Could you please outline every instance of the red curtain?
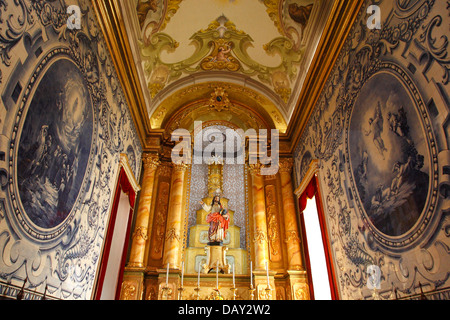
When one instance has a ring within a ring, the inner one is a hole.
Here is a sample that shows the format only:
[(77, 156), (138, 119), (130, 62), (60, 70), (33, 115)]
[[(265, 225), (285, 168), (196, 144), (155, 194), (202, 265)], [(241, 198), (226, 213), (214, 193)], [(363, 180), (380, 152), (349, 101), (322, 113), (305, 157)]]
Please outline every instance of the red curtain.
[(307, 202), (307, 199), (312, 199), (315, 195), (317, 191), (316, 179), (311, 179), (310, 183), (308, 185), (303, 193), (300, 197), (299, 202), (300, 208), (299, 208), (301, 213), (302, 212), (305, 210)]
[(124, 193), (128, 195), (131, 208), (134, 208), (135, 200), (135, 192), (129, 181), (127, 176), (123, 168), (121, 168), (119, 180), (119, 184), (121, 189)]
[[(105, 247), (99, 272), (99, 276), (95, 296), (96, 301), (100, 299), (103, 287), (103, 283), (106, 271), (107, 264), (109, 257), (113, 234), (121, 191), (128, 195), (130, 207), (131, 205), (126, 233), (127, 235), (122, 255), (121, 267), (120, 269), (118, 283), (121, 284), (123, 279), (123, 272), (127, 256), (126, 251), (128, 248), (129, 237), (131, 224), (132, 214), (135, 202), (136, 194), (126, 174), (125, 170), (121, 167), (119, 175), (118, 183), (112, 205), (111, 218), (110, 225), (108, 229), (105, 241)], [(120, 297), (120, 291), (121, 287), (120, 284), (117, 288), (115, 299), (118, 300)]]

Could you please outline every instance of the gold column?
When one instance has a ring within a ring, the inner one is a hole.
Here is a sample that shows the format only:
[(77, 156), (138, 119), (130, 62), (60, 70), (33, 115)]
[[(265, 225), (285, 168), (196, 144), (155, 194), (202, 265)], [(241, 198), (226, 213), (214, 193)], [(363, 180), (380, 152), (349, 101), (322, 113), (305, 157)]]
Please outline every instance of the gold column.
[(208, 193), (209, 197), (213, 198), (216, 193), (217, 189), (219, 189), (222, 193), (223, 179), (223, 164), (221, 163), (211, 162), (208, 166)]
[(285, 239), (287, 247), (288, 265), (289, 270), (304, 270), (301, 254), (300, 241), (296, 213), (291, 175), (293, 164), (293, 159), (289, 158), (290, 159), (280, 159), (279, 171), (281, 180), (282, 190), (282, 197), (285, 225), (285, 231), (286, 235)]
[(184, 185), (185, 176), (185, 172), (187, 168), (187, 164), (174, 164), (171, 183), (171, 191), (169, 204), (167, 225), (166, 229), (163, 264), (164, 268), (169, 262), (171, 270), (180, 268), (179, 255), (182, 244), (181, 233), (182, 222)]
[(267, 228), (266, 213), (264, 187), (264, 177), (260, 173), (261, 164), (249, 164), (249, 170), (251, 175), (253, 200), (253, 212), (254, 234), (253, 242), (254, 242), (255, 261), (254, 270), (265, 270), (265, 262), (269, 263), (268, 254), (268, 247)]
[(156, 168), (160, 164), (158, 154), (144, 154), (143, 157), (144, 170), (143, 175), (143, 180), (139, 203), (139, 206), (132, 241), (132, 245), (130, 253), (130, 257), (128, 267), (144, 267), (144, 259), (146, 244), (148, 237), (148, 226), (153, 193)]

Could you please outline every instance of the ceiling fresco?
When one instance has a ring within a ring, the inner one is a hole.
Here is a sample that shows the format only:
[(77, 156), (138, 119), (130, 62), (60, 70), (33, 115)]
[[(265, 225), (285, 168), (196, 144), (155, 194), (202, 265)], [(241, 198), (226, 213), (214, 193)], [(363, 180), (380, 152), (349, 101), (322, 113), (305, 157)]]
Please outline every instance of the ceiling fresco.
[[(140, 78), (141, 84), (145, 92), (148, 112), (152, 129), (160, 129), (163, 124), (181, 108), (196, 101), (203, 101), (206, 105), (216, 90), (224, 90), (224, 94), (229, 95), (230, 106), (244, 105), (255, 110), (271, 126), (284, 132), (297, 102), (303, 78), (320, 35), (320, 27), (323, 27), (323, 17), (333, 1), (295, 0), (159, 0), (135, 0), (129, 4), (123, 4), (124, 15)], [(172, 96), (187, 90), (193, 95), (186, 95), (181, 99)], [(259, 96), (264, 103), (258, 103), (254, 96)], [(217, 83), (216, 87), (211, 85), (205, 86), (205, 83)], [(229, 112), (232, 108), (218, 111)]]

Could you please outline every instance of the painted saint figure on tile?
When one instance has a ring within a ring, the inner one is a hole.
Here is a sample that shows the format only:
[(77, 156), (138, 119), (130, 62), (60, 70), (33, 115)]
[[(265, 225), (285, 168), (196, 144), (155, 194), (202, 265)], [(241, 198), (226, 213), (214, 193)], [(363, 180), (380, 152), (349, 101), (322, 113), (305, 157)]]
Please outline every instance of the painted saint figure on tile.
[(74, 63), (66, 59), (61, 59), (53, 63), (40, 82), (30, 104), (22, 129), (18, 154), (18, 177), (20, 198), (28, 218), (37, 226), (44, 229), (51, 229), (61, 224), (68, 216), (78, 196), (87, 167), (93, 133), (93, 111), (91, 98), (83, 76)]
[(419, 219), (425, 206), (430, 183), (429, 178), (429, 161), (425, 137), (420, 130), (410, 131), (410, 126), (421, 128), (420, 114), (415, 109), (416, 104), (405, 85), (396, 77), (388, 73), (379, 73), (368, 81), (356, 102), (351, 118), (349, 141), (350, 156), (353, 169), (353, 175), (362, 205), (371, 223), (384, 235), (390, 237), (395, 237), (403, 235), (409, 231)]

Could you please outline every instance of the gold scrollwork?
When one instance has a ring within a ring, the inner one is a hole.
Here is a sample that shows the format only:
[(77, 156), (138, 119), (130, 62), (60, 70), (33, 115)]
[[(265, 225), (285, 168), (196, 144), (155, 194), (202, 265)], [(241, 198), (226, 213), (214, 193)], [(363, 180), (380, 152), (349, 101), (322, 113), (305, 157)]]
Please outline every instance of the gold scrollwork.
[(253, 237), (253, 242), (259, 242), (261, 244), (265, 242), (268, 242), (268, 240), (267, 236), (265, 232), (259, 229), (258, 228), (255, 232), (254, 239)]
[(300, 239), (297, 231), (295, 230), (288, 230), (287, 232), (286, 230), (286, 235), (285, 242), (287, 243), (291, 241), (298, 242), (300, 242)]
[(138, 226), (133, 234), (133, 238), (141, 238), (143, 241), (147, 241), (148, 237), (148, 229), (146, 227), (140, 226), (139, 227)]
[(278, 215), (278, 211), (276, 206), (276, 202), (275, 189), (273, 185), (268, 185), (266, 188), (266, 205), (267, 223), (268, 237), (270, 248), (270, 255), (271, 261), (279, 261), (281, 257), (279, 255), (281, 249), (279, 233)]
[(160, 192), (158, 198), (158, 204), (157, 211), (155, 219), (155, 230), (153, 243), (152, 248), (153, 248), (152, 253), (152, 257), (156, 260), (161, 258), (164, 236), (166, 225), (168, 207), (169, 193), (169, 184), (166, 182), (162, 182), (160, 188)]
[(301, 283), (295, 283), (293, 287), (293, 291), (294, 299), (297, 300), (308, 300), (310, 299), (309, 292), (307, 284)]
[(178, 233), (176, 232), (175, 228), (170, 228), (166, 233), (166, 241), (173, 241), (178, 240), (176, 241), (180, 242), (180, 237)]
[(126, 281), (122, 283), (122, 288), (121, 299), (124, 300), (135, 300), (137, 299), (136, 295), (137, 289), (135, 284), (129, 281)]

